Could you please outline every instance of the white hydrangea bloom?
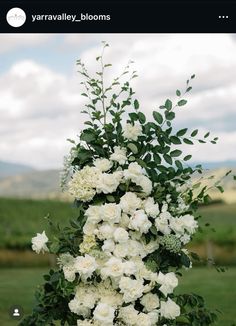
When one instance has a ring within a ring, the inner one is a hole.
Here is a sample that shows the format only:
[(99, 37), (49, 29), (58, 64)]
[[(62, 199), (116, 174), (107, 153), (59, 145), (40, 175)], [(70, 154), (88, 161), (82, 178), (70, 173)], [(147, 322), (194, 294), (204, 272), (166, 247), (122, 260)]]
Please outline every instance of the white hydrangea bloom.
[(126, 139), (131, 140), (137, 141), (136, 140), (139, 138), (137, 137), (142, 135), (142, 128), (140, 124), (135, 124), (133, 125), (129, 123), (127, 123), (124, 128), (123, 135)]
[(175, 274), (176, 273), (171, 272), (166, 274), (164, 274), (161, 272), (159, 272), (157, 279), (157, 283), (161, 284), (161, 286), (159, 289), (166, 297), (167, 295), (168, 294), (173, 293), (174, 288), (177, 286), (178, 286), (178, 280)]
[(174, 319), (180, 315), (180, 308), (174, 301), (169, 298), (168, 299), (165, 303), (165, 301), (161, 301), (160, 308), (160, 312), (161, 316), (167, 319)]
[(32, 248), (37, 254), (42, 253), (50, 251), (49, 250), (46, 244), (48, 241), (48, 236), (47, 238), (46, 234), (44, 230), (41, 234), (39, 233), (34, 237), (33, 237), (31, 241), (32, 243)]
[(126, 148), (123, 148), (119, 146), (115, 146), (114, 149), (114, 151), (112, 155), (111, 153), (110, 160), (118, 162), (120, 165), (124, 165), (125, 164), (127, 160), (126, 153)]
[(102, 172), (106, 172), (111, 169), (112, 165), (113, 167), (113, 162), (110, 161), (110, 160), (103, 158), (97, 158), (93, 163), (96, 168), (98, 169)]

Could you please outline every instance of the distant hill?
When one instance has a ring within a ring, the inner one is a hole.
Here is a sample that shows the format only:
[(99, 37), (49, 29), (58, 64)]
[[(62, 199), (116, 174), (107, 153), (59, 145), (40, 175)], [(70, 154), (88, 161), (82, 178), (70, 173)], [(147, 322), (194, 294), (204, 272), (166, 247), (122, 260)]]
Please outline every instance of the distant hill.
[(59, 177), (59, 170), (49, 170), (39, 171), (35, 170), (30, 172), (16, 175), (4, 178), (5, 179), (0, 179), (0, 197), (11, 197), (34, 198), (42, 198), (55, 197), (60, 196)]
[(35, 170), (31, 167), (26, 165), (16, 163), (12, 163), (8, 162), (0, 161), (0, 179), (11, 176), (19, 174), (23, 174)]

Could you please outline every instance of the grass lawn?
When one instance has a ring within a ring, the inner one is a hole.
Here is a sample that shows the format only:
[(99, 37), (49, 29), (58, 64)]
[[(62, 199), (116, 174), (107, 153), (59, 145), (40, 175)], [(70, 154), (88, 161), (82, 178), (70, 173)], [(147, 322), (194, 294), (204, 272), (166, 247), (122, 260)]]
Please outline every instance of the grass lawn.
[[(235, 307), (236, 297), (236, 284), (235, 280), (236, 276), (236, 268), (231, 268), (225, 273), (217, 273), (214, 269), (200, 268), (196, 268), (186, 272), (184, 272), (184, 278), (180, 280), (180, 285), (178, 289), (179, 293), (195, 292), (205, 297), (207, 304), (210, 308), (218, 308), (223, 312), (218, 322), (217, 326), (232, 326), (236, 321), (236, 311)], [(10, 306), (16, 304), (21, 305), (26, 313), (28, 313), (33, 304), (33, 295), (35, 287), (42, 281), (42, 274), (46, 272), (46, 269), (38, 268), (19, 269), (1, 269), (0, 274), (1, 281), (0, 290), (0, 325), (5, 326), (12, 326), (17, 325), (17, 322), (10, 319), (8, 312)]]

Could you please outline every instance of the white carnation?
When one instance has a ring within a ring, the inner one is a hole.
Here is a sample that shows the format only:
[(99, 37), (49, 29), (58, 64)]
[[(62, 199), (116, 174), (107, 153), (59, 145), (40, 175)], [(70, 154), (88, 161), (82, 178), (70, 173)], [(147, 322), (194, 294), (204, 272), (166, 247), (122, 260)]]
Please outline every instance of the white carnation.
[(120, 221), (121, 215), (121, 209), (120, 205), (118, 205), (114, 203), (110, 203), (106, 204), (105, 203), (102, 207), (101, 205), (101, 216), (103, 221), (114, 223), (118, 223)]
[(142, 202), (140, 198), (138, 198), (136, 194), (131, 192), (127, 192), (126, 194), (121, 197), (120, 201), (120, 205), (123, 211), (124, 212), (130, 214), (131, 214), (137, 209), (141, 207)]
[(121, 171), (117, 171), (112, 174), (102, 173), (99, 178), (97, 182), (97, 186), (96, 188), (98, 193), (102, 193), (101, 192), (106, 194), (114, 192), (117, 188), (120, 183), (123, 176), (123, 172)]
[(152, 218), (156, 218), (159, 214), (160, 213), (159, 206), (157, 203), (155, 205), (154, 199), (152, 197), (148, 197), (144, 202), (144, 209), (148, 216), (151, 216)]
[(159, 297), (155, 294), (151, 293), (147, 293), (142, 297), (140, 301), (143, 306), (144, 306), (146, 312), (149, 312), (159, 307)]
[(161, 272), (159, 272), (157, 279), (157, 283), (161, 284), (161, 286), (159, 289), (166, 297), (167, 295), (168, 294), (173, 293), (174, 288), (178, 285), (178, 280), (175, 274), (172, 272), (165, 274), (164, 274)]
[(110, 170), (113, 164), (114, 163), (110, 161), (107, 159), (103, 158), (99, 158), (95, 160), (93, 164), (94, 164), (94, 166), (102, 172), (106, 172), (106, 171)]
[(110, 155), (110, 160), (118, 162), (120, 165), (124, 165), (127, 159), (126, 154), (126, 149), (119, 146), (115, 146), (114, 149), (114, 153)]
[(136, 300), (142, 296), (144, 288), (143, 284), (143, 280), (138, 280), (132, 279), (128, 277), (122, 277), (119, 283), (119, 287), (121, 291), (124, 295), (123, 298), (125, 303), (128, 303)]
[(147, 233), (149, 229), (152, 225), (152, 224), (148, 219), (147, 215), (145, 214), (143, 210), (139, 210), (135, 211), (130, 220), (129, 228), (142, 232), (140, 233)]
[(129, 239), (129, 234), (124, 228), (120, 227), (119, 227), (114, 231), (114, 239), (115, 241), (120, 243), (125, 242)]
[(180, 315), (180, 308), (174, 301), (169, 298), (168, 299), (166, 302), (162, 301), (161, 302), (160, 312), (161, 316), (167, 319), (174, 319)]
[(123, 135), (123, 136), (129, 140), (133, 140), (135, 141), (139, 138), (137, 137), (142, 135), (142, 129), (141, 125), (137, 124), (131, 125), (133, 124), (127, 123), (124, 128)]
[(103, 325), (113, 325), (113, 321), (114, 317), (115, 309), (109, 305), (105, 303), (99, 303), (96, 307), (93, 313), (94, 317), (94, 319), (100, 322), (102, 326)]
[(93, 272), (97, 269), (98, 266), (96, 262), (95, 258), (87, 254), (84, 255), (86, 256), (79, 256), (75, 258), (75, 270), (85, 279), (86, 279), (92, 276)]
[(49, 251), (49, 250), (46, 244), (48, 241), (48, 236), (47, 238), (46, 234), (44, 230), (41, 234), (39, 233), (34, 237), (33, 237), (31, 241), (32, 241), (32, 249), (38, 254), (42, 252), (43, 253)]

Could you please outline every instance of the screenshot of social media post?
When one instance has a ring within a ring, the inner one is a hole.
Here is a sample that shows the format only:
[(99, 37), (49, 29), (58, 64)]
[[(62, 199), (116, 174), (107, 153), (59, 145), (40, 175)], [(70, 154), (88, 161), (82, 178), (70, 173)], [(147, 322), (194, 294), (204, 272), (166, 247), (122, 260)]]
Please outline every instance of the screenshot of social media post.
[(42, 3), (9, 5), (4, 3), (0, 25), (0, 249), (0, 326), (6, 326), (92, 326), (231, 326), (236, 325), (236, 128), (236, 27), (232, 3), (227, 7), (211, 4), (202, 8), (202, 4), (148, 4), (133, 1), (124, 6), (124, 1), (114, 7), (105, 3), (93, 3), (50, 4), (47, 9)]

